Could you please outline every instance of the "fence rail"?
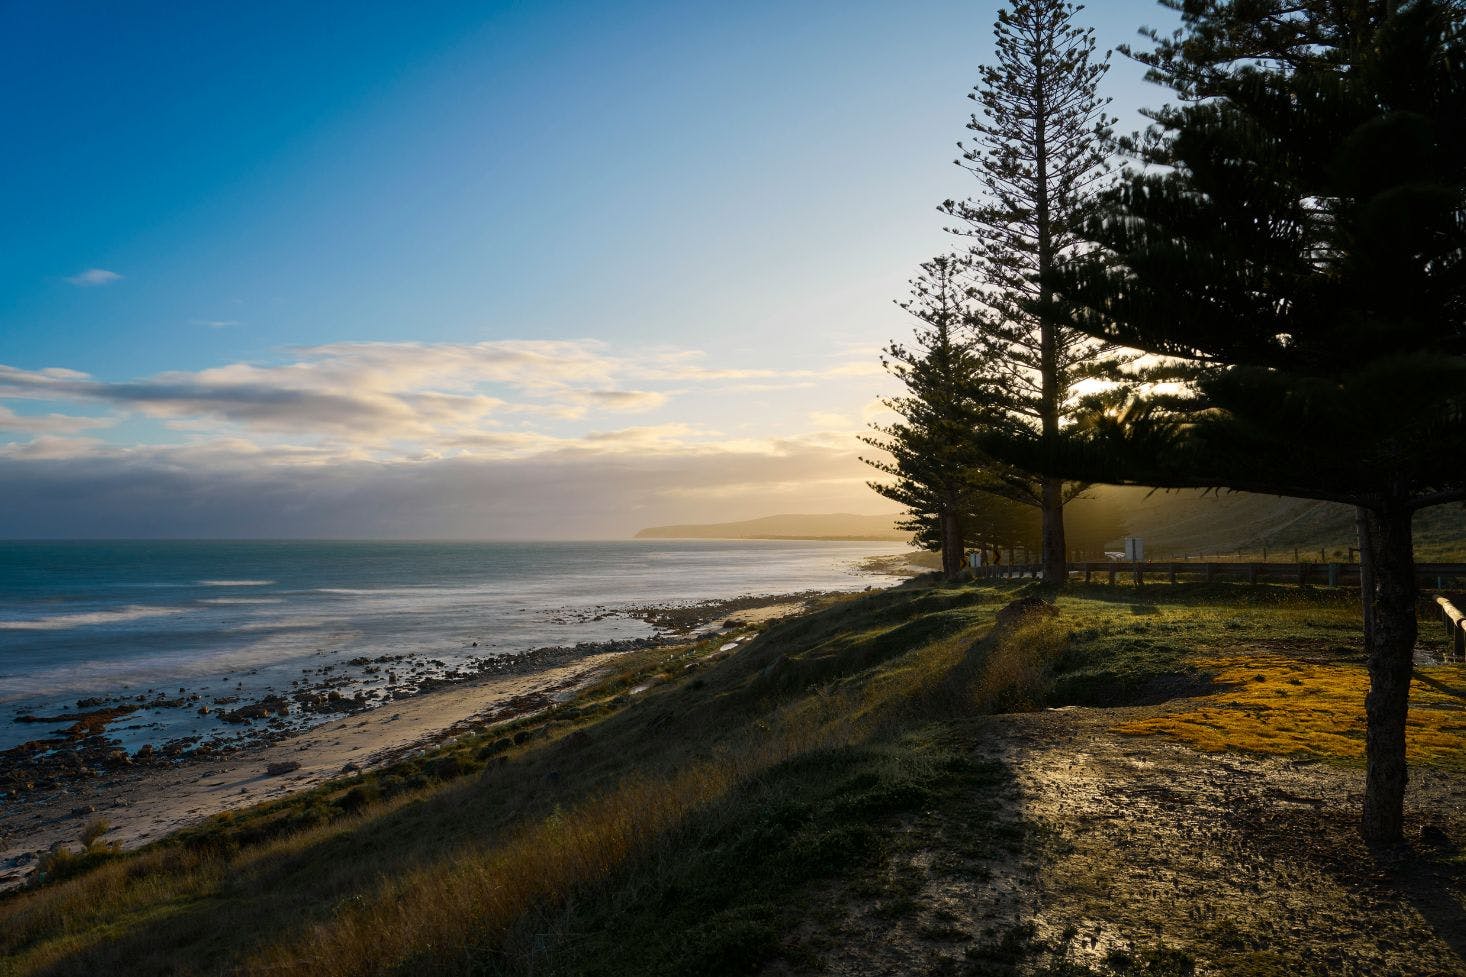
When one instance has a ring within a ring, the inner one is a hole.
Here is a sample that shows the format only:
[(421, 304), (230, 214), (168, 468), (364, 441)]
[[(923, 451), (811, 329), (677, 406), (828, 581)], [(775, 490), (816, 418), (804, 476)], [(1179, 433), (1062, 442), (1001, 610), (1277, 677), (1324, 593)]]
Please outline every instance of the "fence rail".
[(1452, 645), (1451, 657), (1456, 660), (1466, 661), (1466, 617), (1445, 596), (1437, 596), (1436, 601), (1440, 609), (1447, 636)]
[[(1169, 583), (1226, 580), (1244, 580), (1249, 583), (1270, 582), (1304, 585), (1359, 586), (1359, 563), (1146, 561), (1142, 562), (1096, 561), (1068, 563), (1069, 576), (1081, 576), (1086, 584), (1098, 577), (1113, 585), (1121, 581), (1141, 585), (1149, 581)], [(1416, 575), (1424, 585), (1441, 589), (1466, 580), (1466, 563), (1417, 563)], [(992, 565), (972, 568), (973, 575), (980, 579), (1037, 578), (1042, 575), (1042, 565), (1034, 563)]]

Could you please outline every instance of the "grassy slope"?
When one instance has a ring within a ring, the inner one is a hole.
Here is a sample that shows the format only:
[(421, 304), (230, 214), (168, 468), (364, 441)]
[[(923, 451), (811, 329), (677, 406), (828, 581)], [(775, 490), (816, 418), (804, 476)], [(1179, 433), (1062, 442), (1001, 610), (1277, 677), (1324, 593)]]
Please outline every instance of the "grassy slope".
[[(724, 639), (628, 656), (621, 670), (555, 713), (471, 736), (401, 766), (235, 814), (135, 855), (109, 857), (85, 874), (0, 901), (0, 974), (192, 973), (736, 974), (774, 963), (796, 969), (840, 953), (821, 933), (822, 891), (859, 891), (899, 914), (907, 881), (880, 873), (915, 821), (930, 822), (955, 870), (981, 874), (988, 858), (1024, 850), (1035, 827), (1024, 822), (1010, 796), (1012, 771), (965, 751), (981, 713), (1043, 704), (1153, 701), (1206, 687), (1209, 675), (1192, 658), (1236, 646), (1354, 655), (1355, 611), (1349, 597), (1277, 588), (1153, 588), (1145, 594), (1083, 587), (1064, 597), (1061, 618), (990, 636), (995, 611), (1015, 595), (1011, 587), (911, 588), (834, 601), (818, 612), (772, 626), (730, 654), (718, 650)], [(1013, 973), (1033, 948), (1008, 936), (970, 952), (970, 973)], [(1104, 973), (1185, 973), (1184, 959), (1143, 955), (1115, 961)]]
[[(1271, 559), (1291, 559), (1295, 547), (1305, 559), (1318, 559), (1320, 547), (1330, 559), (1343, 559), (1357, 542), (1353, 510), (1346, 506), (1315, 501), (1238, 493), (1164, 492), (1136, 489), (1096, 488), (1095, 494), (1125, 509), (1127, 532), (1147, 539), (1148, 552), (1157, 560), (1189, 554), (1230, 555), (1239, 550), (1254, 559), (1266, 548)], [(1415, 516), (1417, 560), (1466, 560), (1466, 507), (1450, 505), (1426, 509)]]

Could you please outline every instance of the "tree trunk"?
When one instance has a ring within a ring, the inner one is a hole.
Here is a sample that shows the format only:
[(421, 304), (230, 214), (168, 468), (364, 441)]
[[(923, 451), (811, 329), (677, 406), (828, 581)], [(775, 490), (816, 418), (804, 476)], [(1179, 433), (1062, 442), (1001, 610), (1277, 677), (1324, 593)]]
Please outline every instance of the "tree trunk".
[[(1052, 297), (1050, 285), (1054, 256), (1054, 248), (1048, 168), (1049, 160), (1047, 141), (1047, 84), (1041, 69), (1034, 82), (1034, 156), (1036, 171), (1035, 215), (1039, 293), (1040, 411), (1041, 433), (1046, 453), (1054, 449), (1060, 432), (1059, 327), (1049, 304)], [(1061, 585), (1067, 582), (1067, 556), (1063, 518), (1062, 479), (1045, 476), (1042, 480), (1042, 521), (1040, 554), (1043, 582)]]
[(1367, 698), (1366, 785), (1361, 827), (1364, 838), (1372, 844), (1394, 844), (1403, 840), (1403, 808), (1407, 777), (1405, 750), (1409, 692), (1417, 633), (1416, 598), (1411, 511), (1403, 506), (1389, 506), (1367, 512), (1369, 545), (1374, 572), (1373, 625), (1368, 661), (1370, 688)]
[(1360, 561), (1360, 583), (1364, 636), (1364, 646), (1367, 656), (1373, 647), (1375, 582), (1371, 524), (1369, 510), (1362, 507), (1356, 507), (1356, 516)]
[(1067, 548), (1063, 514), (1063, 480), (1056, 478), (1045, 478), (1042, 485), (1043, 497), (1042, 520), (1042, 544), (1043, 580), (1047, 583), (1062, 585), (1067, 582)]
[(963, 537), (960, 518), (955, 512), (949, 511), (941, 515), (943, 576), (948, 580), (957, 580), (960, 576), (963, 563)]
[(957, 514), (949, 509), (941, 514), (941, 578), (946, 579), (957, 579), (962, 572), (962, 525), (957, 519)]

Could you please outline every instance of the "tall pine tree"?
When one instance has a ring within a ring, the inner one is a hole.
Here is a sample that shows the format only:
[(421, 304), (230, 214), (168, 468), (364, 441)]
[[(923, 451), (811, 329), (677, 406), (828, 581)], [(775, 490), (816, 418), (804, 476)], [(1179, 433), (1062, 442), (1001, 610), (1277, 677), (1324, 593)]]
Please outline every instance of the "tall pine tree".
[[(986, 352), (1001, 377), (1006, 424), (1030, 427), (1051, 442), (1080, 409), (1087, 381), (1115, 374), (1109, 344), (1071, 328), (1053, 309), (1046, 283), (1056, 261), (1078, 244), (1077, 232), (1092, 209), (1093, 190), (1104, 175), (1111, 146), (1111, 123), (1096, 87), (1108, 69), (1108, 56), (1097, 58), (1092, 30), (1074, 24), (1079, 7), (1064, 0), (1016, 0), (998, 15), (996, 62), (981, 69), (980, 82), (970, 96), (983, 107), (967, 124), (975, 136), (957, 161), (979, 178), (983, 192), (964, 202), (946, 201), (941, 209), (966, 223), (954, 231), (972, 238), (971, 259), (982, 308), (981, 331)], [(1011, 498), (1041, 508), (1044, 580), (1057, 584), (1067, 579), (1068, 551), (1064, 526), (1064, 505), (1084, 487), (1051, 475), (1032, 476), (1010, 468), (1002, 481)]]
[(1172, 359), (1182, 390), (1138, 398), (1055, 454), (1037, 442), (1010, 446), (1016, 458), (1099, 481), (1165, 486), (1212, 486), (1346, 502), (1364, 511), (1375, 574), (1369, 656), (1367, 767), (1362, 832), (1374, 843), (1401, 839), (1406, 780), (1405, 729), (1417, 623), (1411, 516), (1422, 507), (1466, 498), (1466, 283), (1466, 41), (1461, 4), (1438, 0), (1162, 0), (1183, 14), (1183, 29), (1141, 57), (1181, 101), (1153, 114), (1156, 125), (1141, 158), (1086, 233), (1098, 250), (1077, 256), (1051, 279), (1086, 334)]
[(966, 544), (1010, 542), (1016, 531), (1011, 505), (980, 490), (984, 459), (975, 444), (974, 430), (989, 421), (991, 388), (967, 336), (971, 326), (972, 288), (964, 279), (967, 264), (960, 258), (944, 255), (922, 265), (920, 274), (912, 281), (910, 299), (897, 304), (919, 321), (912, 346), (894, 342), (884, 351), (883, 364), (906, 387), (906, 394), (883, 401), (901, 419), (893, 424), (874, 427), (875, 434), (861, 439), (890, 457), (862, 459), (891, 478), (869, 483), (875, 491), (905, 506), (910, 516), (902, 526), (914, 532), (916, 544), (941, 550), (943, 574), (951, 580), (961, 572)]

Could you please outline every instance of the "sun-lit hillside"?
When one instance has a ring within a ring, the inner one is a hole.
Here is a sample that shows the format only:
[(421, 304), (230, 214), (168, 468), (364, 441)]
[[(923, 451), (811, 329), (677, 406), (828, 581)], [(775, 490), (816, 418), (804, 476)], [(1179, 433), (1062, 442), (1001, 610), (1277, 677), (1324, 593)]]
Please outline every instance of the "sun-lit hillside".
[[(1172, 491), (1097, 486), (1071, 505), (1077, 533), (1083, 533), (1083, 519), (1124, 530), (1103, 542), (1107, 549), (1119, 549), (1123, 534), (1144, 537), (1151, 559), (1228, 555), (1240, 552), (1254, 558), (1266, 551), (1270, 558), (1293, 559), (1295, 548), (1304, 559), (1318, 559), (1321, 548), (1329, 560), (1344, 559), (1357, 544), (1354, 510), (1334, 503), (1241, 493)], [(911, 536), (894, 527), (899, 515), (787, 514), (734, 522), (650, 527), (637, 532), (636, 539), (855, 539), (905, 541)], [(1416, 516), (1416, 553), (1420, 559), (1466, 559), (1466, 508), (1452, 505), (1426, 509)]]

